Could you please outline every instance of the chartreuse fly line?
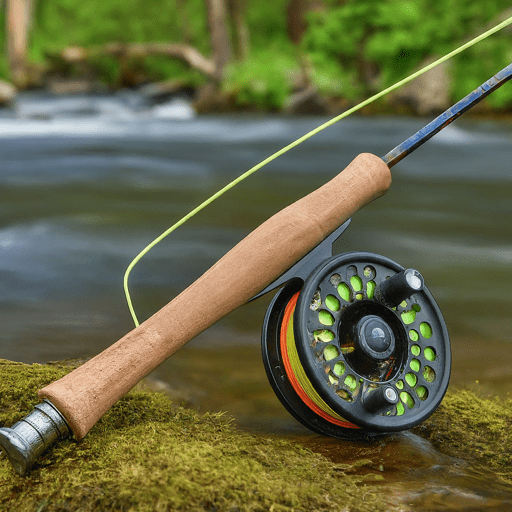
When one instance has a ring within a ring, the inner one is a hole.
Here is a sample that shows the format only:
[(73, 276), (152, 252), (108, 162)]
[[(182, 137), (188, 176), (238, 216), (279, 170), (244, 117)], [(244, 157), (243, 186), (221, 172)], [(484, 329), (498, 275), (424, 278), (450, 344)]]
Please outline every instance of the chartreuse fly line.
[(298, 292), (290, 299), (285, 308), (280, 331), (280, 348), (282, 356), (284, 368), (291, 385), (304, 404), (315, 413), (331, 423), (346, 428), (360, 428), (341, 417), (327, 405), (317, 392), (313, 385), (308, 378), (302, 365), (297, 351), (293, 328), (293, 317), (300, 291)]
[(411, 81), (495, 33), (512, 23), (512, 16), (437, 60), (400, 81), (376, 94), (312, 130), (262, 161), (229, 183), (190, 212), (170, 227), (143, 249), (132, 261), (126, 270), (124, 277), (124, 289), (128, 306), (134, 322), (137, 327), (139, 322), (134, 309), (129, 291), (128, 282), (130, 273), (139, 260), (161, 241), (191, 218), (225, 193), (266, 165), (320, 132), (364, 107), (370, 104)]

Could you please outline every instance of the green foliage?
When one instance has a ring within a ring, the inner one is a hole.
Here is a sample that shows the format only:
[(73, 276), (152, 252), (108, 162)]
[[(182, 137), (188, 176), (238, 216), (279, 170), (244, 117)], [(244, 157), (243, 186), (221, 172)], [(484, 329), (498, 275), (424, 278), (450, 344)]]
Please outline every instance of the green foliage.
[[(294, 47), (288, 37), (287, 14), (290, 0), (251, 0), (247, 5), (245, 19), (249, 33), (250, 54), (245, 62), (233, 62), (226, 71), (223, 88), (234, 97), (236, 104), (272, 110), (281, 108), (293, 87), (293, 75), (297, 73), (304, 61), (308, 63), (310, 77), (322, 94), (357, 101), (400, 80), (419, 67), (425, 59), (443, 55), (471, 37), (483, 32), (497, 15), (510, 7), (510, 0), (487, 0), (481, 3), (470, 0), (352, 0), (325, 0), (307, 15), (307, 28), (299, 48)], [(34, 22), (30, 37), (30, 61), (44, 66), (50, 64), (49, 55), (73, 45), (89, 48), (112, 42), (131, 43), (156, 42), (186, 42), (207, 56), (211, 53), (209, 34), (204, 0), (100, 0), (40, 0), (35, 3)], [(451, 71), (454, 79), (452, 99), (456, 101), (511, 61), (510, 35), (499, 33), (455, 58)], [(133, 60), (125, 64), (139, 70), (150, 80), (180, 79), (195, 87), (206, 79), (177, 61), (160, 56)], [(92, 63), (108, 85), (122, 83), (122, 72), (117, 58), (97, 57)], [(496, 108), (506, 108), (512, 106), (512, 92), (505, 86), (487, 99), (486, 104)], [(3, 9), (0, 13), (0, 41), (5, 49), (5, 22)], [(5, 54), (0, 60), (0, 78), (9, 78)], [(70, 66), (71, 76), (76, 69)]]
[[(423, 60), (432, 55), (440, 56), (455, 48), (463, 40), (483, 32), (486, 24), (509, 6), (508, 0), (493, 0), (489, 2), (475, 2), (471, 0), (446, 0), (434, 3), (427, 0), (389, 0), (376, 3), (372, 0), (348, 0), (340, 5), (331, 0), (328, 10), (310, 13), (308, 30), (303, 42), (304, 51), (308, 53), (314, 66), (321, 70), (326, 69), (329, 62), (338, 73), (341, 94), (349, 97), (350, 90), (357, 82), (366, 94), (388, 86), (411, 73)], [(471, 83), (479, 84), (510, 62), (510, 52), (504, 42), (505, 36), (493, 36), (457, 61), (456, 82), (453, 93), (459, 99), (461, 89), (467, 89), (467, 80), (463, 80), (463, 75), (471, 75)], [(504, 105), (510, 97), (508, 91), (492, 99), (494, 105)], [(461, 72), (468, 60), (472, 61), (469, 72)], [(373, 75), (380, 76), (377, 84), (370, 83)]]
[(274, 110), (282, 108), (292, 89), (293, 76), (300, 73), (300, 63), (297, 50), (290, 41), (287, 34), (286, 10), (290, 0), (252, 0), (248, 5), (246, 16), (246, 21), (250, 35), (250, 54), (244, 62), (232, 62), (225, 73), (225, 82), (222, 88), (233, 97), (236, 104), (242, 107), (251, 106), (263, 110)]
[[(185, 19), (192, 37), (189, 43), (205, 53), (209, 54), (209, 40), (204, 9), (204, 2), (200, 0), (189, 0), (181, 10), (174, 0), (163, 0), (152, 2), (144, 0), (45, 0), (36, 3), (35, 23), (31, 34), (30, 57), (33, 62), (46, 63), (48, 53), (58, 51), (68, 46), (80, 46), (88, 48), (112, 42), (129, 43), (160, 42), (179, 42), (183, 40), (183, 25)], [(142, 66), (149, 76), (159, 81), (171, 77), (179, 78), (186, 77), (192, 84), (197, 82), (197, 73), (185, 68), (182, 64), (163, 57), (148, 57), (142, 65), (139, 60), (133, 62), (133, 66)], [(118, 59), (107, 57), (97, 57), (92, 60), (106, 83), (116, 83), (120, 74)]]
[(250, 40), (252, 48), (257, 49), (264, 48), (270, 45), (275, 44), (289, 45), (287, 33), (287, 29), (286, 10), (290, 0), (250, 0), (247, 4), (246, 20), (250, 33)]
[(291, 91), (291, 76), (300, 72), (300, 68), (294, 55), (294, 50), (289, 43), (286, 49), (266, 48), (258, 52), (253, 52), (249, 58), (242, 62), (236, 62), (230, 65), (226, 71), (224, 89), (228, 93), (235, 97), (236, 103), (241, 106), (255, 106), (261, 109), (278, 109), (282, 108), (287, 97)]
[[(510, 43), (510, 36), (504, 35), (498, 35), (492, 40), (486, 40), (462, 54), (456, 59), (453, 73), (453, 82), (452, 95), (456, 98), (461, 98), (468, 94), (486, 80), (512, 62), (512, 49)], [(486, 103), (495, 110), (512, 106), (512, 87), (509, 85), (500, 88), (486, 99)]]
[(120, 73), (119, 63), (117, 59), (110, 56), (105, 55), (103, 56), (98, 56), (92, 59), (91, 62), (98, 70), (103, 80), (106, 84), (110, 84), (117, 83), (119, 79)]
[(110, 0), (106, 1), (90, 0), (53, 0), (38, 2), (34, 29), (32, 33), (32, 41), (36, 46), (53, 44), (55, 48), (70, 45), (90, 46), (113, 42), (127, 42), (162, 41), (178, 39), (180, 30), (177, 24), (178, 14), (175, 3), (171, 1), (149, 2), (142, 0)]
[[(4, 51), (2, 56), (0, 54), (0, 79), (6, 80), (8, 81), (10, 77), (10, 73), (6, 57)], [(2, 30), (1, 27), (5, 27), (5, 9), (0, 9), (0, 47), (6, 49), (6, 43), (5, 30)]]
[(10, 72), (8, 64), (6, 59), (2, 58), (0, 58), (0, 79), (7, 81), (11, 80), (10, 79)]
[(164, 56), (147, 56), (139, 65), (143, 65), (147, 75), (151, 81), (161, 81), (170, 78), (186, 82), (191, 86), (200, 86), (207, 80), (200, 72), (190, 69), (183, 63), (175, 60), (169, 59)]

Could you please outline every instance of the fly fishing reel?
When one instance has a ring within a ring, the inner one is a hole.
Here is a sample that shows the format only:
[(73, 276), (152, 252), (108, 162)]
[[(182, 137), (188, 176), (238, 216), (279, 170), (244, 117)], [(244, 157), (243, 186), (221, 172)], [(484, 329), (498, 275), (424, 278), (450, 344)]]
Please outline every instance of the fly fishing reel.
[(262, 293), (285, 284), (272, 301), (265, 316), (262, 338), (263, 359), (268, 378), (279, 399), (294, 417), (314, 432), (340, 438), (360, 438), (408, 429), (422, 422), (436, 410), (448, 388), (451, 360), (449, 337), (441, 312), (418, 271), (404, 268), (386, 257), (366, 252), (352, 252), (332, 256), (332, 244), (348, 226), (348, 221)]

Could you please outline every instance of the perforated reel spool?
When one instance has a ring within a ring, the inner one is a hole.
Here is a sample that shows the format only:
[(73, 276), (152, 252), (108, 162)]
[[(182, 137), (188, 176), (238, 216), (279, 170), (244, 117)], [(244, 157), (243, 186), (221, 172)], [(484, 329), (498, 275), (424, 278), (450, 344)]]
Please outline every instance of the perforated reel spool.
[(451, 362), (449, 337), (441, 312), (419, 273), (404, 268), (388, 258), (370, 253), (357, 252), (337, 255), (321, 263), (304, 282), (298, 279), (290, 281), (274, 298), (267, 311), (262, 337), (263, 360), (271, 384), (281, 402), (296, 419), (315, 432), (339, 438), (367, 437), (407, 429), (419, 424), (432, 414), (441, 402), (448, 386)]

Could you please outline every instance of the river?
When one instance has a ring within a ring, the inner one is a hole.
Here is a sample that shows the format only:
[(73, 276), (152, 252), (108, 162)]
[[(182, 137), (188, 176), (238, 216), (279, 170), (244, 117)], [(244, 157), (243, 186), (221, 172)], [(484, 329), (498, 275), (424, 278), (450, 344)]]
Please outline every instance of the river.
[[(54, 98), (28, 94), (20, 97), (14, 109), (0, 111), (0, 358), (32, 363), (93, 356), (133, 328), (122, 288), (123, 273), (134, 256), (164, 230), (234, 178), (285, 145), (328, 119), (324, 118), (247, 115), (195, 117), (186, 104), (150, 107), (133, 92), (115, 96)], [(464, 387), (507, 397), (512, 385), (512, 295), (508, 289), (512, 280), (512, 123), (461, 118), (392, 169), (393, 183), (388, 193), (356, 214), (343, 239), (343, 249), (375, 252), (420, 271), (442, 310), (450, 334), (453, 358), (451, 388)], [(138, 318), (145, 319), (189, 285), (242, 238), (272, 214), (328, 181), (362, 151), (382, 156), (427, 123), (430, 119), (353, 116), (327, 129), (259, 171), (173, 233), (138, 263), (129, 280)], [(322, 447), (337, 440), (319, 440), (295, 422), (277, 401), (267, 381), (260, 356), (260, 330), (270, 295), (237, 309), (186, 346), (153, 372), (171, 391), (201, 410), (226, 410), (242, 428), (303, 439)], [(410, 433), (393, 445), (410, 464), (452, 464)], [(438, 478), (440, 489), (448, 498), (437, 503), (435, 510), (451, 510), (461, 492), (482, 504), (485, 500), (469, 474), (463, 472), (453, 484)], [(496, 489), (494, 505), (512, 506), (502, 489)], [(482, 491), (490, 485), (485, 479), (479, 483)]]

